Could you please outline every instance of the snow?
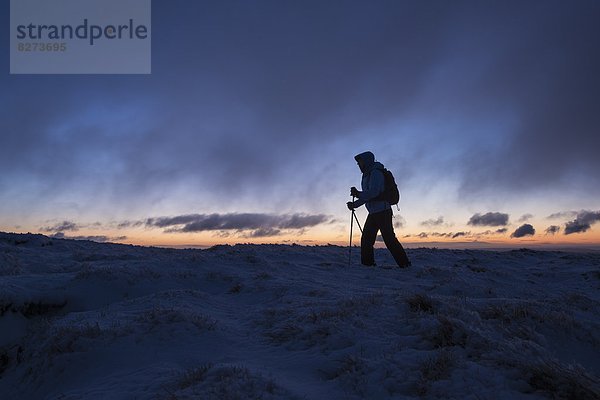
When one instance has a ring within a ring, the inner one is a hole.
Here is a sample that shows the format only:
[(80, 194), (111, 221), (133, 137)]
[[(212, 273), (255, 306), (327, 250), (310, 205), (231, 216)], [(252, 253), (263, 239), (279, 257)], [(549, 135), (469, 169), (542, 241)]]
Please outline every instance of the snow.
[[(5, 399), (424, 399), (600, 399), (600, 254), (521, 250), (505, 251), (422, 249), (407, 250), (414, 266), (408, 269), (360, 267), (358, 247), (353, 250), (353, 265), (348, 266), (348, 248), (333, 246), (257, 245), (217, 246), (206, 250), (164, 249), (48, 238), (41, 235), (0, 233), (0, 398)], [(377, 249), (378, 264), (394, 265), (386, 249)]]

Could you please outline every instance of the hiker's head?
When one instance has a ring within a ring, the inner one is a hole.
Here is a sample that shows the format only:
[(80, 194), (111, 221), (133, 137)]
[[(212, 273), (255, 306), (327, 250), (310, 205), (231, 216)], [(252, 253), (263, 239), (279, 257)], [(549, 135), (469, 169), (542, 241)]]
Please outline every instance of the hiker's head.
[(369, 168), (373, 165), (375, 161), (375, 157), (373, 153), (369, 151), (367, 151), (357, 155), (354, 157), (360, 169), (363, 173), (369, 170)]

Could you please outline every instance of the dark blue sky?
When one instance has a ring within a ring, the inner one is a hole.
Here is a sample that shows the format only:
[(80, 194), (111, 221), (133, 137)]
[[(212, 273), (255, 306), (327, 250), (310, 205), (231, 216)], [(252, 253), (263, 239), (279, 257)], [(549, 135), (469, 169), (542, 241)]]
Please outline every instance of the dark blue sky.
[[(234, 213), (269, 214), (264, 223), (241, 225), (235, 235), (252, 236), (259, 227), (273, 239), (294, 232), (286, 230), (285, 217), (298, 213), (318, 217), (305, 227), (320, 225), (316, 238), (345, 236), (347, 189), (360, 182), (353, 155), (369, 149), (394, 172), (403, 189), (403, 230), (415, 236), (423, 231), (459, 231), (468, 229), (468, 219), (476, 213), (501, 212), (510, 215), (507, 239), (523, 215), (531, 214), (538, 231), (573, 220), (575, 214), (553, 222), (547, 218), (550, 214), (599, 209), (600, 150), (600, 100), (599, 3), (595, 1), (456, 1), (342, 1), (198, 1), (154, 1), (152, 5), (152, 76), (8, 75), (8, 1), (1, 5), (2, 43), (0, 85), (0, 230), (34, 230), (68, 221), (86, 229), (110, 230), (120, 223), (143, 221), (146, 230), (156, 229), (145, 219), (189, 215), (217, 215), (225, 220)], [(225, 236), (232, 231), (217, 227), (209, 233)], [(158, 243), (162, 231), (153, 231)]]

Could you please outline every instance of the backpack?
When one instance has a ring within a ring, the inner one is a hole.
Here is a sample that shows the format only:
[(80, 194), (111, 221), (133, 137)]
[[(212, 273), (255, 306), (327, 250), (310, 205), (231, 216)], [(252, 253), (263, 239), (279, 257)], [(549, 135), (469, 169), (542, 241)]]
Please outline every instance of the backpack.
[(400, 195), (399, 190), (392, 172), (385, 168), (384, 167), (382, 171), (384, 176), (384, 189), (382, 193), (381, 193), (372, 200), (384, 200), (388, 202), (392, 205), (398, 204), (400, 199)]

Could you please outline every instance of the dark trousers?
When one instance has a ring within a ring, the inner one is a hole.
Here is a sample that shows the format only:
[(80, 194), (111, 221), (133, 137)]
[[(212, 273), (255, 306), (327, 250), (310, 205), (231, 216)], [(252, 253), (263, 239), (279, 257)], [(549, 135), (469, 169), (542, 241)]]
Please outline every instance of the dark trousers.
[(395, 235), (392, 223), (392, 210), (389, 209), (384, 211), (368, 215), (363, 230), (361, 241), (361, 264), (371, 266), (375, 264), (374, 255), (374, 246), (378, 231), (380, 231), (386, 246), (391, 253), (399, 267), (405, 267), (409, 265), (409, 261), (405, 251)]

